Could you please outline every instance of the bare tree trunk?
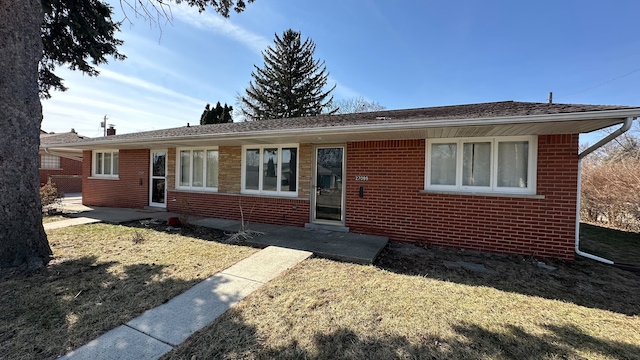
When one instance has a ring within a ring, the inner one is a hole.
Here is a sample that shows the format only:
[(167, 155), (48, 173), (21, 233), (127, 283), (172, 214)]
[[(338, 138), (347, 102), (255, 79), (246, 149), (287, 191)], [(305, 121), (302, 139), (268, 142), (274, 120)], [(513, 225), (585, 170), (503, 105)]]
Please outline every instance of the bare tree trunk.
[(42, 224), (41, 204), (39, 194), (38, 164), (39, 132), (42, 119), (42, 110), (38, 92), (38, 63), (42, 55), (42, 46), (40, 32), (43, 16), (40, 0), (0, 0), (0, 268), (23, 266), (26, 270), (31, 271), (42, 267), (48, 263), (52, 254)]

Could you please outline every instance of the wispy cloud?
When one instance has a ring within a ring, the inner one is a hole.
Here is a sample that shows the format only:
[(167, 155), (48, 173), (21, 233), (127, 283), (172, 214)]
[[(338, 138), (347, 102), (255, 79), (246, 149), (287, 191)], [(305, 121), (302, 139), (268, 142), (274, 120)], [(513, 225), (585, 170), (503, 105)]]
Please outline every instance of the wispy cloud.
[(340, 82), (336, 79), (330, 76), (329, 75), (328, 82), (327, 86), (333, 86), (333, 84), (336, 84), (336, 87), (334, 91), (334, 98), (339, 99), (343, 98), (345, 99), (357, 97), (365, 97), (361, 93), (354, 89)]
[(99, 70), (102, 77), (133, 86), (146, 90), (190, 102), (199, 106), (205, 103), (205, 100), (196, 99), (182, 94), (175, 91), (149, 82), (141, 79), (117, 73), (108, 69), (100, 68)]
[(123, 133), (182, 126), (188, 122), (197, 123), (205, 102), (135, 77), (130, 77), (112, 70), (101, 68), (101, 76), (93, 78), (89, 81), (80, 74), (67, 70), (61, 73), (70, 89), (64, 93), (55, 93), (52, 99), (43, 101), (43, 111), (44, 117), (42, 126), (45, 131), (65, 132), (73, 128), (81, 134), (89, 136), (100, 136), (99, 122), (106, 115), (110, 116), (108, 122), (116, 124), (119, 133)]
[(270, 40), (263, 36), (250, 31), (242, 27), (237, 25), (215, 13), (209, 12), (198, 13), (196, 9), (187, 5), (186, 4), (172, 6), (172, 13), (175, 19), (182, 21), (200, 29), (213, 31), (233, 39), (242, 44), (251, 50), (256, 53), (261, 53), (265, 48), (271, 44)]

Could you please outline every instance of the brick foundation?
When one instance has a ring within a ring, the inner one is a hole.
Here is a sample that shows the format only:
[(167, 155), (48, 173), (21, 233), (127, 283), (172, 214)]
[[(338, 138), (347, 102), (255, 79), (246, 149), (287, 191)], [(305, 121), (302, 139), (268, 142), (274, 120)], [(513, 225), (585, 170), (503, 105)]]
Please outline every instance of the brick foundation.
[(238, 220), (242, 219), (240, 208), (242, 208), (245, 222), (252, 222), (303, 227), (309, 220), (309, 201), (304, 199), (296, 199), (227, 194), (174, 191), (169, 191), (167, 198), (168, 211), (215, 218)]

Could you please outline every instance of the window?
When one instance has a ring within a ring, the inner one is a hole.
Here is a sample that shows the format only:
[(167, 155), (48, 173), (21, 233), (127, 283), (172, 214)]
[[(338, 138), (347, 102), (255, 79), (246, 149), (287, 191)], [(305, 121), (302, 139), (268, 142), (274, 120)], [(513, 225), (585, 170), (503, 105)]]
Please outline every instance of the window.
[(53, 155), (49, 154), (42, 154), (41, 157), (41, 161), (40, 168), (45, 169), (60, 169), (60, 157), (58, 156)]
[(536, 137), (528, 136), (526, 137), (505, 137), (470, 139), (433, 139), (427, 141), (425, 188), (429, 190), (508, 193), (535, 194), (535, 161)]
[(218, 184), (218, 149), (202, 149), (178, 149), (178, 163), (177, 167), (178, 171), (176, 175), (177, 179), (178, 188), (198, 190), (217, 190)]
[(93, 176), (100, 177), (117, 177), (119, 172), (119, 155), (118, 151), (93, 151)]
[(245, 147), (243, 154), (242, 190), (246, 193), (272, 194), (276, 195), (297, 196), (297, 173), (298, 169), (297, 162), (298, 150), (297, 145), (288, 146), (284, 145), (282, 146)]

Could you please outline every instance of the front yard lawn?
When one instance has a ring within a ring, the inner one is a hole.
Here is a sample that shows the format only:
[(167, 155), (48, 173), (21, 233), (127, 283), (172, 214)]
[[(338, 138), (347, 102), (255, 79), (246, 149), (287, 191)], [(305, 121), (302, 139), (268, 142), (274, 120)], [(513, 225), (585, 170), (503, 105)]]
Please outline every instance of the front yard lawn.
[[(364, 266), (319, 259), (307, 260), (250, 296), (207, 328), (194, 335), (174, 351), (166, 355), (165, 359), (415, 359), (640, 359), (640, 275), (578, 257), (574, 263), (546, 262), (558, 268), (554, 272), (541, 268), (535, 259), (516, 256), (508, 257), (437, 248), (426, 249), (411, 245), (387, 247), (374, 266)], [(482, 265), (498, 273), (478, 273), (459, 268), (446, 268), (444, 262), (463, 261)]]
[(211, 236), (203, 232), (184, 235), (128, 226), (92, 224), (47, 231), (48, 236), (55, 258), (44, 271), (26, 277), (10, 278), (0, 272), (0, 359), (53, 359), (92, 340), (107, 331), (124, 323), (148, 309), (158, 306), (208, 277), (257, 251), (247, 247), (228, 245), (196, 238)]

